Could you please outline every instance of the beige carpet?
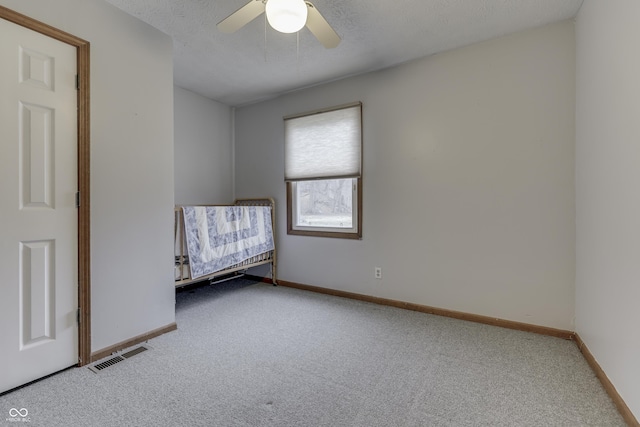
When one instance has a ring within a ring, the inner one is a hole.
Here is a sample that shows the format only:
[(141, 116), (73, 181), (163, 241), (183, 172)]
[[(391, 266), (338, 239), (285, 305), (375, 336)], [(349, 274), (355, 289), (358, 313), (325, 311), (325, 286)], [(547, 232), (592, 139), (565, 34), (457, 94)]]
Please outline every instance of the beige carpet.
[(86, 368), (75, 368), (0, 397), (0, 425), (12, 408), (28, 408), (31, 426), (332, 426), (621, 426), (626, 425), (572, 341), (565, 340), (398, 309), (239, 279), (178, 293), (176, 311), (178, 330), (149, 341), (151, 349), (96, 373)]

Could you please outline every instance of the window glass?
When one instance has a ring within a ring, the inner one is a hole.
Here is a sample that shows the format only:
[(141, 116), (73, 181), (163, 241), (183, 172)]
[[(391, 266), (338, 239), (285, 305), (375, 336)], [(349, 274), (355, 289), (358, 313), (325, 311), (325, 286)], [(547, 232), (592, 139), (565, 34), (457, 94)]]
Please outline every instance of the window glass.
[(296, 182), (294, 193), (296, 212), (294, 227), (298, 228), (302, 227), (321, 228), (332, 228), (344, 230), (354, 228), (354, 211), (355, 191), (356, 180), (350, 179), (340, 179), (305, 181)]

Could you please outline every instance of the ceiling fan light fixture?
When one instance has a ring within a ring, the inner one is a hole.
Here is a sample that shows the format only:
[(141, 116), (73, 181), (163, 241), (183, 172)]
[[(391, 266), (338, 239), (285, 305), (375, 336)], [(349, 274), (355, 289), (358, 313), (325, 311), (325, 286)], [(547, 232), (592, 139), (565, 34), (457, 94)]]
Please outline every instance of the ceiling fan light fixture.
[(268, 0), (265, 7), (265, 11), (269, 24), (276, 30), (283, 33), (295, 33), (304, 27), (306, 23), (308, 13), (307, 6), (304, 0)]

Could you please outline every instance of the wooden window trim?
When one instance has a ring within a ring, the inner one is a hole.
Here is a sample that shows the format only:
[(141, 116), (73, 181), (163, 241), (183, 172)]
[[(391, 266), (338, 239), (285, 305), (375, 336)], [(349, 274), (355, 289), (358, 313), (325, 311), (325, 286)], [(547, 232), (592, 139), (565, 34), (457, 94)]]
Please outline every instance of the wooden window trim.
[(322, 237), (348, 239), (357, 240), (362, 239), (362, 196), (363, 192), (362, 187), (362, 177), (358, 177), (357, 182), (357, 232), (353, 233), (343, 232), (315, 231), (316, 230), (302, 230), (293, 228), (293, 209), (292, 186), (292, 182), (286, 182), (287, 215), (287, 234), (292, 235), (305, 236)]

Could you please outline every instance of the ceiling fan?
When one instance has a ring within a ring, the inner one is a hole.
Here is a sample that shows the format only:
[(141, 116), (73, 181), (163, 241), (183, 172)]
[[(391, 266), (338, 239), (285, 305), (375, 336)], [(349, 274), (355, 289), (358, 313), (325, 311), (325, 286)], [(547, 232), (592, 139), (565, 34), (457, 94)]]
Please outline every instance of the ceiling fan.
[(294, 33), (306, 26), (325, 48), (335, 48), (342, 40), (311, 2), (303, 0), (252, 0), (216, 25), (221, 32), (231, 33), (236, 31), (256, 18), (263, 13), (266, 13), (267, 21), (275, 30), (285, 33)]

